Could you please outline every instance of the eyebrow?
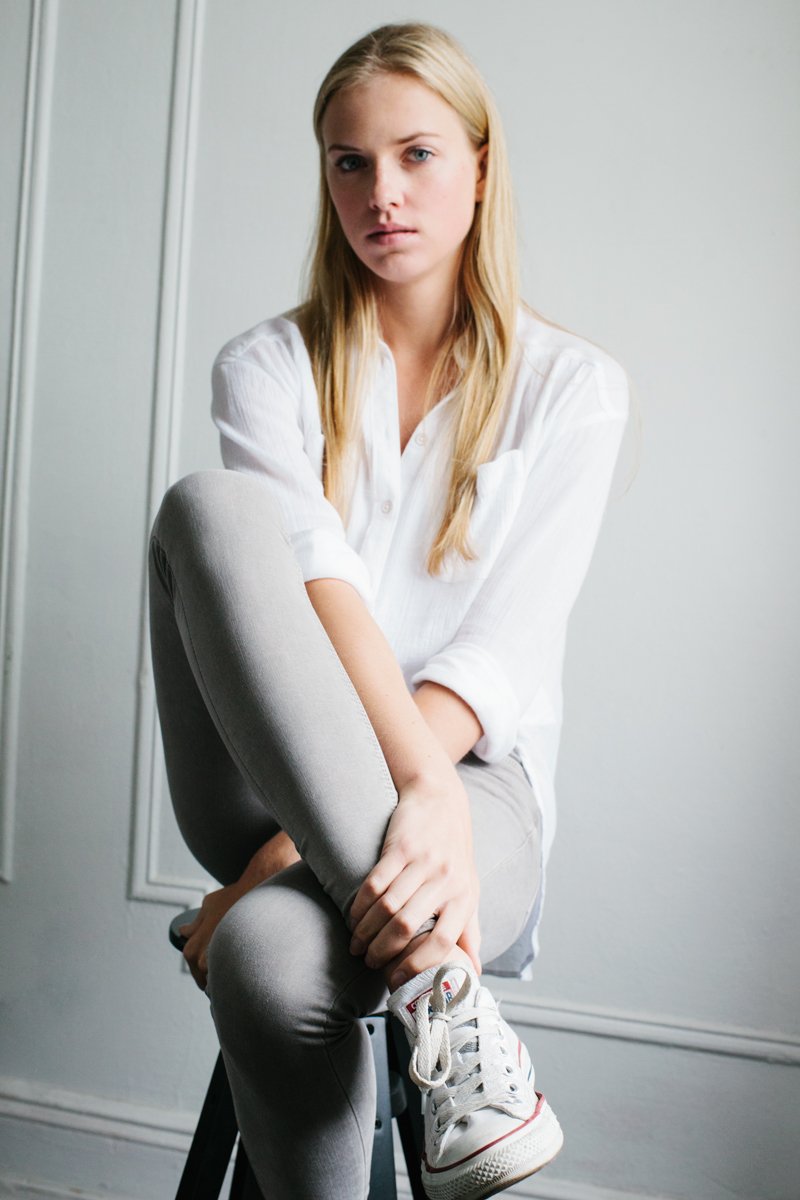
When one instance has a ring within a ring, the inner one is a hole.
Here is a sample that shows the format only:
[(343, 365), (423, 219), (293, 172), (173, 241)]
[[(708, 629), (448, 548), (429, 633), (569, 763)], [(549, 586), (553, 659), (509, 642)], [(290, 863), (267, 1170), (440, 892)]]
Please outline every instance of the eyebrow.
[[(439, 138), (443, 135), (433, 132), (420, 131), (411, 135), (396, 140), (395, 145), (402, 145), (421, 138)], [(327, 149), (326, 153), (342, 150), (347, 151), (359, 151), (359, 147), (338, 143), (332, 143)]]

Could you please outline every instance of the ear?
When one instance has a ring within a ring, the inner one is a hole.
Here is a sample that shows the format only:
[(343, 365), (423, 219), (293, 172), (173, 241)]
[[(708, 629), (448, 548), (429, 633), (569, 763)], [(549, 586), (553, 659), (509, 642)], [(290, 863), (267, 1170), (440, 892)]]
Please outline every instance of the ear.
[(489, 147), (486, 141), (481, 146), (477, 154), (477, 179), (475, 200), (480, 203), (483, 199), (486, 183), (486, 178), (488, 154)]

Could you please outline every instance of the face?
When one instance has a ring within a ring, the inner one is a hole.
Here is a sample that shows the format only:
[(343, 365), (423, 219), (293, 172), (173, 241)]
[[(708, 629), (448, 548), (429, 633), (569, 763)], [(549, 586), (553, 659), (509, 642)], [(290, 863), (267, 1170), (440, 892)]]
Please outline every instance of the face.
[(472, 224), (476, 202), (483, 198), (486, 146), (476, 151), (456, 110), (416, 78), (386, 73), (366, 83), (337, 93), (328, 104), (322, 123), (328, 185), (345, 237), (359, 259), (386, 285), (406, 284), (425, 278), (437, 278), (452, 287), (464, 240)]

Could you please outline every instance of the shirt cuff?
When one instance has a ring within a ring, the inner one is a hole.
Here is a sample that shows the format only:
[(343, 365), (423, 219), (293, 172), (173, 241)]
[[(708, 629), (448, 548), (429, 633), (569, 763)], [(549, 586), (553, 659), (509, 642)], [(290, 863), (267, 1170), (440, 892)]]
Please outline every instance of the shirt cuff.
[(495, 762), (505, 757), (515, 747), (521, 712), (516, 695), (503, 669), (491, 654), (476, 644), (465, 642), (454, 642), (432, 657), (410, 680), (412, 686), (427, 680), (445, 686), (461, 697), (473, 710), (483, 729), (483, 735), (472, 749), (474, 754), (487, 762)]
[(360, 595), (371, 612), (373, 607), (372, 585), (368, 569), (358, 553), (343, 539), (330, 531), (322, 529), (306, 529), (289, 534), (290, 543), (300, 566), (304, 582), (319, 578), (338, 578), (350, 583)]

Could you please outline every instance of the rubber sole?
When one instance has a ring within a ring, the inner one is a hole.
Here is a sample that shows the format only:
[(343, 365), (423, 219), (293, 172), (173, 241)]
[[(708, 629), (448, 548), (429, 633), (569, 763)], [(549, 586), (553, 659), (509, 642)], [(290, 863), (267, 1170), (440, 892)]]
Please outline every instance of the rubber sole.
[(463, 1164), (445, 1171), (430, 1172), (423, 1161), (422, 1183), (429, 1200), (483, 1200), (500, 1192), (535, 1173), (552, 1161), (563, 1147), (564, 1137), (557, 1119), (547, 1103), (545, 1100), (532, 1128), (515, 1140), (507, 1140), (483, 1153), (472, 1162)]

